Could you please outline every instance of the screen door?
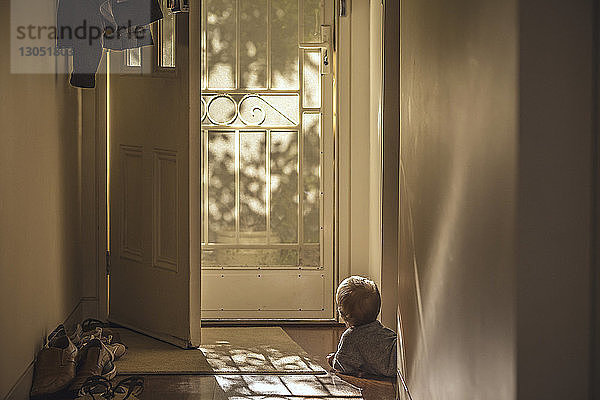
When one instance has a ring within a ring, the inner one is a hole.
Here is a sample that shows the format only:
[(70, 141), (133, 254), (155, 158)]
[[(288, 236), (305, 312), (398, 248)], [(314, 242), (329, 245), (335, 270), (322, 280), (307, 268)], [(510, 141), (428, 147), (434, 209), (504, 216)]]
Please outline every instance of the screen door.
[(204, 0), (202, 4), (202, 205), (202, 318), (211, 320), (248, 319), (333, 319), (333, 223), (334, 177), (332, 109), (333, 100), (332, 51), (333, 1), (315, 0)]
[[(183, 347), (193, 347), (200, 343), (200, 276), (199, 255), (194, 260), (194, 226), (200, 224), (199, 189), (199, 152), (200, 144), (196, 131), (190, 134), (195, 117), (197, 130), (200, 124), (200, 107), (191, 107), (200, 94), (200, 35), (188, 32), (188, 21), (199, 23), (201, 12), (196, 3), (192, 4), (190, 14), (175, 15), (168, 12), (163, 2), (164, 19), (153, 26), (155, 45), (140, 49), (109, 53), (109, 66), (107, 102), (109, 135), (110, 251), (110, 300), (109, 320)], [(196, 68), (190, 67), (190, 60), (197, 59)]]

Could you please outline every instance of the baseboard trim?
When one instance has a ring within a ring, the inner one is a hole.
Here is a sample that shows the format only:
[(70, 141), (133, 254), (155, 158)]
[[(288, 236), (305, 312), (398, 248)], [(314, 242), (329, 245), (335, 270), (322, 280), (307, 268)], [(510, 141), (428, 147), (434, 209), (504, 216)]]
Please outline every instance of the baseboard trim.
[[(73, 309), (62, 322), (67, 327), (72, 327), (85, 318), (93, 317), (97, 317), (97, 311), (98, 299), (94, 297), (81, 297)], [(19, 377), (15, 383), (4, 398), (4, 400), (28, 400), (34, 370), (35, 360), (34, 358)]]
[(330, 320), (326, 319), (322, 320), (283, 319), (202, 319), (201, 324), (205, 327), (228, 327), (243, 326), (260, 327), (275, 326), (298, 327), (310, 328), (325, 327), (345, 327), (345, 325), (335, 320)]

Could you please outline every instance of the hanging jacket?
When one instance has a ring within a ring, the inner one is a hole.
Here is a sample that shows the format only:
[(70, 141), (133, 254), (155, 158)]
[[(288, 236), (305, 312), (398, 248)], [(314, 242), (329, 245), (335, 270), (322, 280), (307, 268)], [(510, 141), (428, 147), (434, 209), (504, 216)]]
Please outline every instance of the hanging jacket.
[(147, 25), (163, 18), (163, 16), (158, 0), (59, 0), (57, 15), (57, 48), (73, 48), (73, 70), (70, 81), (72, 86), (86, 88), (95, 88), (95, 77), (102, 55), (103, 48), (114, 50), (123, 50), (145, 46), (153, 44), (151, 33)]

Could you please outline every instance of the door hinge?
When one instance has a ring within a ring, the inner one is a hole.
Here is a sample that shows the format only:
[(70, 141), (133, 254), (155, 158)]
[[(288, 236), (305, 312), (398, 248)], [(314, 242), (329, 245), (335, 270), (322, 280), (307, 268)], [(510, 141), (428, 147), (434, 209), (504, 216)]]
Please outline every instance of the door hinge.
[(339, 0), (339, 15), (340, 17), (344, 17), (348, 16), (348, 7), (347, 0)]
[(106, 272), (107, 276), (110, 275), (111, 269), (111, 263), (110, 252), (108, 249), (106, 252)]

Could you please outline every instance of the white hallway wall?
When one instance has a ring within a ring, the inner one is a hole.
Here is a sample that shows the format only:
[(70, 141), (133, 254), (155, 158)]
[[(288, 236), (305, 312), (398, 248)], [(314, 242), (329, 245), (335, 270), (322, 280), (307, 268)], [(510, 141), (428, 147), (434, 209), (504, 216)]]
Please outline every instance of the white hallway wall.
[(590, 395), (591, 316), (592, 192), (597, 182), (592, 182), (594, 131), (599, 112), (594, 107), (594, 11), (598, 3), (592, 0), (557, 1), (403, 0), (401, 13), (402, 79), (401, 188), (400, 297), (406, 376), (414, 399), (589, 399)]
[(10, 75), (10, 2), (3, 0), (0, 4), (0, 350), (0, 398), (4, 398), (24, 373), (31, 372), (31, 364), (46, 335), (74, 311), (82, 295), (80, 262), (81, 222), (80, 189), (81, 136), (78, 127), (78, 91), (69, 87), (65, 76), (43, 75)]

